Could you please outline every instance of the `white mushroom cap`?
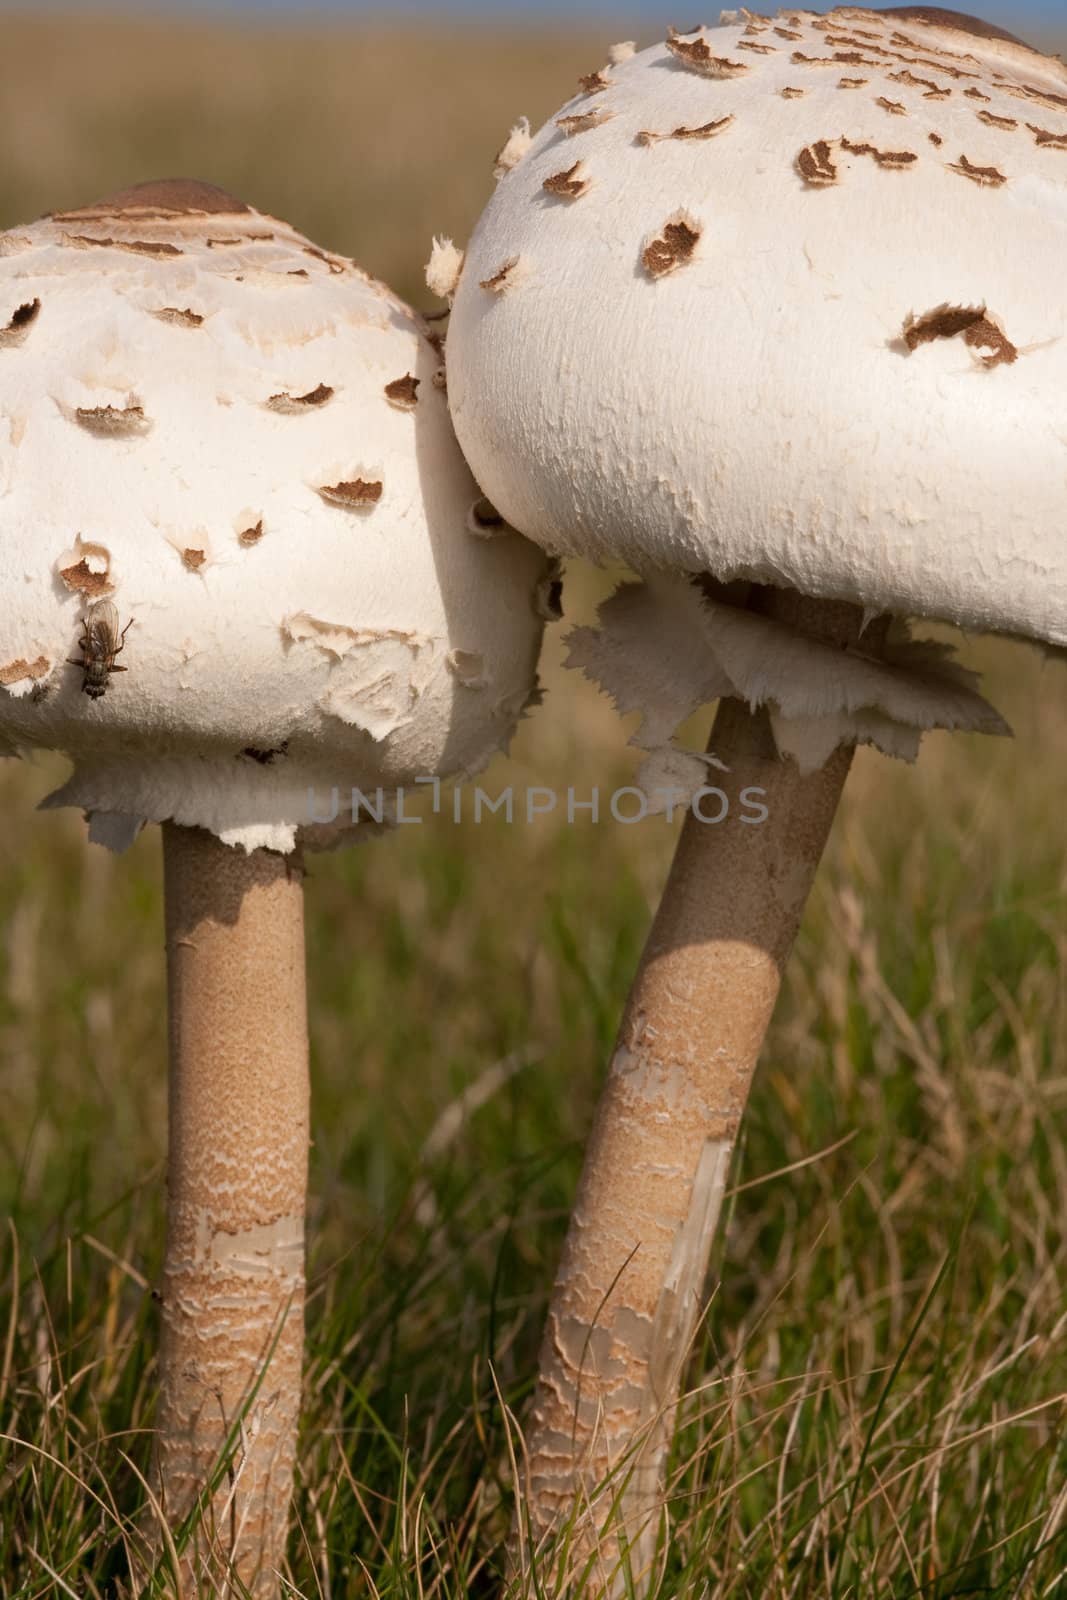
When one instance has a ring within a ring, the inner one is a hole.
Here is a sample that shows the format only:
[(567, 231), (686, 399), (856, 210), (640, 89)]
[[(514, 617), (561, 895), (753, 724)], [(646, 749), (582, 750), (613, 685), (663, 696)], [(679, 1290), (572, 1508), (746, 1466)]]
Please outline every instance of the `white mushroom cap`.
[(882, 13), (846, 8), (825, 16), (787, 9), (771, 20), (746, 13), (617, 62), (537, 133), (524, 159), (501, 178), (468, 247), (449, 332), (449, 396), (458, 436), (480, 484), (513, 524), (551, 549), (634, 566), (744, 578), (887, 611), (1067, 644), (1067, 298), (1067, 68), (993, 29), (929, 9)]
[[(430, 381), (441, 360), (439, 341), (407, 306), (345, 259), (319, 250), (292, 229), (207, 186), (183, 182), (148, 185), (0, 236), (0, 736), (9, 752), (39, 746), (67, 752), (76, 770), (55, 800), (95, 813), (94, 836), (121, 843), (147, 818), (208, 828), (227, 842), (288, 851), (296, 841), (333, 842), (337, 829), (308, 827), (310, 787), (322, 812), (331, 788), (393, 791), (416, 778), (470, 773), (505, 743), (533, 690), (542, 623), (536, 605), (547, 567), (542, 553), (509, 530), (489, 541), (472, 515), (481, 498), (453, 439), (444, 393)], [(126, 646), (98, 699), (83, 694), (79, 639), (103, 602), (113, 604)]]

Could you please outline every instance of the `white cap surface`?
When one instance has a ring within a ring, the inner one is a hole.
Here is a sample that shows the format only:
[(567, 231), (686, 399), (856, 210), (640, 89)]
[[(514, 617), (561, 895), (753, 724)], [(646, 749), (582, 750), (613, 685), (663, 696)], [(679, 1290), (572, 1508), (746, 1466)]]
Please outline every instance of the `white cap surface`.
[(884, 14), (849, 8), (823, 16), (787, 9), (771, 20), (747, 12), (605, 66), (537, 133), (524, 157), (503, 174), (467, 248), (449, 331), (449, 396), (459, 440), (482, 487), (511, 522), (550, 549), (635, 567), (744, 578), (895, 613), (1067, 644), (1067, 67), (977, 23), (973, 32), (930, 10)]
[[(393, 790), (418, 778), (475, 771), (506, 741), (533, 689), (543, 621), (536, 610), (545, 557), (506, 527), (492, 540), (473, 510), (481, 498), (454, 441), (444, 394), (431, 380), (441, 361), (438, 342), (412, 310), (346, 260), (319, 250), (292, 229), (205, 185), (181, 182), (148, 185), (0, 236), (0, 737), (8, 750), (56, 748), (74, 759), (75, 775), (55, 799), (94, 813), (94, 836), (120, 843), (146, 818), (206, 827), (230, 843), (287, 850), (297, 842), (333, 842), (338, 829), (309, 827), (309, 786), (321, 811), (332, 787)], [(82, 663), (105, 647), (110, 633), (126, 629), (122, 654), (97, 669), (99, 695)]]

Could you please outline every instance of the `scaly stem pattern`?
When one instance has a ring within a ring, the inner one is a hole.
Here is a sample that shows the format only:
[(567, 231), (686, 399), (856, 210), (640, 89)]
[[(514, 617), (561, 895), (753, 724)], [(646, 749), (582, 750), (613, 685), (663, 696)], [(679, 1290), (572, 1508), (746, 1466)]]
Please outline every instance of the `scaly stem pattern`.
[(280, 1587), (276, 1572), (284, 1557), (300, 1397), (304, 1290), (304, 1231), (309, 1133), (308, 1062), (302, 876), (299, 858), (231, 849), (207, 832), (168, 824), (163, 826), (170, 1041), (168, 1228), (162, 1291), (161, 1379), (153, 1483), (172, 1533), (194, 1514), (181, 1557), (183, 1595), (229, 1595), (236, 1575), (259, 1600), (275, 1600)]
[[(703, 1301), (704, 1281), (740, 1121), (786, 964), (852, 760), (852, 746), (839, 748), (822, 769), (806, 776), (776, 751), (767, 714), (728, 699), (720, 707), (708, 746), (727, 765), (734, 803), (744, 788), (761, 788), (768, 819), (747, 825), (736, 812), (716, 827), (687, 814), (667, 885), (630, 995), (594, 1124), (545, 1330), (538, 1381), (527, 1438), (528, 1478), (512, 1540), (512, 1572), (522, 1580), (541, 1550), (549, 1559), (538, 1567), (542, 1593), (565, 1595), (584, 1571), (592, 1575), (586, 1595), (625, 1595), (624, 1558), (641, 1594), (650, 1584), (664, 1508), (664, 1476), (683, 1371)], [(857, 608), (762, 590), (749, 604), (811, 635), (842, 646), (857, 642), (863, 621)], [(556, 1535), (566, 1552), (562, 1579), (550, 1550)], [(864, 648), (877, 649), (882, 629), (864, 635)]]

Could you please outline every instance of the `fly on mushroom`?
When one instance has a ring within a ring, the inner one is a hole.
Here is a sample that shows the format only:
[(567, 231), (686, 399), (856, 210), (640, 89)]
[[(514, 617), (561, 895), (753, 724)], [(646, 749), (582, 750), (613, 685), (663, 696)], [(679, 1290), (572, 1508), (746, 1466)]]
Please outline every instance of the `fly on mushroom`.
[(80, 659), (71, 658), (70, 663), (81, 667), (83, 671), (82, 691), (91, 698), (98, 699), (105, 695), (111, 673), (128, 671), (126, 667), (116, 664), (116, 657), (124, 648), (125, 635), (132, 623), (132, 618), (120, 632), (118, 612), (110, 601), (99, 601), (82, 620), (82, 634), (78, 642), (82, 654)]

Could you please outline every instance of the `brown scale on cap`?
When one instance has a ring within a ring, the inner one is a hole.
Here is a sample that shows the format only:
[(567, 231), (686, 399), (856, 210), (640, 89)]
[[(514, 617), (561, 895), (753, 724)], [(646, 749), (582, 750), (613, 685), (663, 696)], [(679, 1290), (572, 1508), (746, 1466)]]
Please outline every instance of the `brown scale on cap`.
[(972, 163), (965, 154), (961, 154), (959, 162), (950, 164), (950, 169), (983, 187), (1000, 187), (1008, 181), (1006, 175), (993, 167), (982, 167)]
[(670, 138), (680, 140), (704, 140), (718, 136), (736, 121), (734, 114), (729, 115), (709, 122), (698, 127), (681, 126), (672, 131)]
[(204, 321), (204, 316), (188, 308), (165, 307), (151, 312), (156, 319), (173, 325), (189, 328), (198, 328), (202, 326)]
[(30, 328), (40, 314), (41, 300), (36, 298), (17, 307), (4, 327), (0, 327), (0, 349), (16, 347), (24, 342)]
[(891, 115), (904, 116), (908, 115), (907, 109), (902, 103), (892, 101), (885, 97), (879, 96), (874, 103)]
[(205, 242), (209, 249), (229, 249), (243, 247), (251, 243), (271, 242), (275, 237), (274, 232), (258, 230), (239, 235), (215, 236), (207, 238)]
[(832, 159), (831, 145), (829, 141), (819, 140), (812, 145), (801, 150), (796, 159), (797, 169), (807, 185), (814, 187), (827, 187), (838, 182), (838, 171)]
[(1014, 363), (1018, 357), (1018, 349), (990, 316), (986, 306), (964, 307), (945, 304), (919, 317), (909, 316), (903, 327), (903, 340), (910, 353), (930, 342), (962, 336), (966, 345), (974, 350), (989, 352), (981, 357), (983, 365), (988, 368)]
[(773, 53), (777, 53), (777, 47), (761, 43), (757, 43), (753, 41), (742, 40), (737, 43), (737, 48), (746, 50), (764, 55)]
[(320, 383), (316, 388), (302, 395), (294, 396), (284, 393), (275, 394), (266, 402), (268, 409), (283, 415), (298, 415), (325, 405), (334, 396), (335, 390), (328, 385)]
[(897, 52), (886, 48), (879, 44), (870, 42), (870, 35), (842, 34), (826, 33), (825, 38), (826, 43), (836, 48), (865, 50), (870, 54), (888, 58), (892, 58)]
[(666, 42), (667, 48), (680, 64), (705, 76), (717, 79), (729, 78), (739, 76), (749, 70), (745, 63), (715, 56), (704, 37), (692, 41), (670, 35)]
[(803, 34), (798, 31), (791, 30), (780, 26), (776, 26), (774, 31), (777, 36), (792, 42), (798, 41), (803, 38)]
[(588, 131), (612, 119), (614, 113), (598, 108), (586, 113), (570, 115), (556, 119), (556, 125), (569, 137)]
[(883, 151), (868, 143), (854, 143), (843, 137), (840, 142), (841, 149), (848, 153), (863, 156), (870, 156), (879, 167), (892, 170), (906, 170), (918, 160), (917, 153), (906, 151)]
[(641, 259), (647, 273), (655, 279), (665, 276), (691, 259), (701, 236), (701, 230), (692, 218), (680, 213), (665, 224), (661, 235), (651, 240), (644, 248)]
[(365, 510), (373, 507), (380, 501), (383, 491), (383, 483), (379, 480), (366, 480), (360, 477), (354, 479), (320, 487), (317, 492), (327, 503), (346, 509)]
[(877, 61), (862, 55), (858, 52), (836, 51), (832, 57), (813, 57), (798, 51), (792, 54), (791, 61), (796, 65), (819, 67), (837, 67), (841, 65), (862, 66), (876, 68), (882, 64)]
[(1029, 85), (1017, 84), (997, 79), (995, 86), (1003, 92), (1020, 99), (1063, 113), (1067, 113), (1067, 96), (1056, 94), (1050, 91), (1039, 90)]
[(928, 135), (928, 140), (937, 147), (941, 147), (943, 144), (943, 140), (941, 136), (934, 132), (930, 132)]
[(484, 280), (480, 280), (480, 287), (489, 292), (497, 294), (503, 293), (514, 280), (514, 275), (519, 265), (520, 258), (516, 256), (508, 259), (492, 276)]
[(107, 406), (76, 408), (73, 414), (75, 421), (87, 431), (99, 437), (110, 438), (123, 438), (146, 433), (151, 425), (140, 405), (133, 405), (123, 408)]
[(180, 553), (183, 565), (191, 572), (198, 572), (207, 562), (207, 553), (203, 548), (184, 548)]
[(989, 102), (991, 97), (985, 94), (976, 88), (972, 87), (963, 92), (969, 98), (986, 102)]
[(81, 249), (108, 248), (153, 257), (177, 257), (183, 254), (182, 250), (170, 242), (120, 239), (120, 238), (68, 234), (63, 236), (63, 244), (69, 247)]
[(238, 534), (238, 542), (242, 547), (249, 548), (257, 544), (263, 536), (264, 530), (263, 520), (259, 519), (255, 524), (241, 530)]
[(166, 219), (181, 215), (249, 214), (251, 208), (219, 187), (193, 179), (155, 180), (117, 191), (85, 207), (51, 214), (53, 220), (61, 222), (103, 220), (134, 215), (139, 219), (157, 218)]
[[(941, 73), (954, 79), (975, 78), (979, 74), (964, 67), (950, 65), (946, 59), (933, 60), (926, 56), (907, 54), (900, 48), (888, 48), (870, 43), (853, 35), (838, 35), (826, 34), (826, 42), (836, 47), (832, 58), (810, 58), (799, 52), (794, 53), (793, 60), (801, 60), (814, 65), (829, 65), (839, 61), (851, 61), (857, 64), (885, 67), (897, 62)], [(914, 51), (923, 47), (903, 36), (894, 35), (892, 43)], [(971, 61), (970, 57), (952, 56), (954, 61)], [(945, 56), (949, 52), (933, 52)]]
[(62, 569), (59, 575), (69, 590), (80, 593), (88, 598), (94, 598), (108, 594), (112, 588), (108, 574), (91, 571), (87, 561), (83, 559), (69, 568)]
[[(833, 158), (833, 148), (830, 141), (822, 140), (800, 151), (795, 165), (806, 183), (812, 187), (828, 187), (839, 182), (838, 168)], [(849, 155), (870, 157), (881, 169), (902, 171), (911, 168), (919, 159), (916, 153), (909, 151), (885, 151), (869, 143), (856, 143), (843, 136), (837, 143), (841, 151)]]
[[(642, 131), (636, 136), (637, 142), (646, 145), (652, 145), (664, 139), (681, 140), (706, 140), (716, 137), (736, 121), (734, 114), (729, 115), (697, 127), (679, 126), (668, 134), (661, 134), (650, 131)], [(783, 94), (789, 97), (790, 92), (783, 90)], [(793, 91), (795, 95), (804, 91)]]
[(110, 552), (105, 546), (81, 540), (79, 535), (74, 549), (66, 558), (67, 564), (57, 568), (57, 575), (69, 591), (81, 595), (87, 599), (94, 600), (111, 593), (114, 587), (110, 574)]
[(581, 160), (577, 160), (570, 168), (552, 175), (544, 180), (541, 188), (549, 195), (568, 200), (574, 200), (585, 194), (589, 186), (589, 180)]
[(953, 90), (939, 85), (932, 80), (916, 76), (907, 67), (900, 71), (890, 73), (889, 77), (891, 81), (911, 87), (924, 89), (923, 99), (937, 100), (946, 99), (952, 96)]
[[(303, 253), (326, 265), (332, 275), (339, 275), (345, 273), (349, 268), (350, 264), (345, 258), (328, 253), (313, 245), (304, 242), (302, 247)], [(269, 238), (273, 235), (260, 235), (255, 237)]]
[(839, 81), (838, 87), (842, 89), (853, 90), (863, 87), (869, 84), (870, 80), (866, 78), (842, 77)]
[(781, 91), (781, 97), (788, 99), (797, 99), (805, 96), (807, 92), (805, 89), (791, 86), (786, 86)]
[(954, 66), (943, 60), (933, 60), (925, 56), (909, 56), (901, 53), (895, 58), (911, 65), (920, 67), (926, 70), (938, 72), (955, 80), (972, 79), (978, 76), (976, 72)]
[(976, 112), (977, 119), (987, 126), (1003, 130), (1016, 130), (1019, 126), (1018, 120), (1012, 118), (1000, 116), (983, 109)]
[(579, 86), (584, 94), (595, 94), (606, 90), (610, 85), (610, 80), (599, 70), (593, 73), (579, 78)]
[(384, 385), (384, 392), (390, 403), (399, 409), (411, 411), (417, 404), (417, 392), (421, 380), (409, 373)]
[(1067, 133), (1058, 133), (1043, 129), (1027, 122), (1027, 129), (1035, 136), (1035, 140), (1038, 146), (1058, 150), (1067, 150)]
[(6, 687), (27, 679), (36, 681), (45, 676), (50, 671), (51, 663), (45, 656), (40, 655), (31, 662), (23, 658), (18, 658), (0, 667), (0, 684)]

